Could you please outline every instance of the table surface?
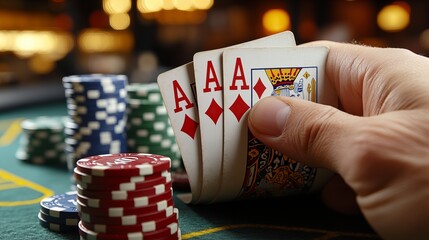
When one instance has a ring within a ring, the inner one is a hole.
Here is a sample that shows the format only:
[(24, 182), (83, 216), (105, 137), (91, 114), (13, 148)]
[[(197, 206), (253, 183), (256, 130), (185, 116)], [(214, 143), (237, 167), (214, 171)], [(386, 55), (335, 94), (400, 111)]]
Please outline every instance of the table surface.
[[(179, 210), (179, 223), (182, 234), (182, 239), (379, 239), (362, 216), (349, 216), (337, 214), (324, 207), (318, 194), (288, 197), (277, 199), (266, 199), (205, 205), (186, 205), (174, 196), (174, 204)], [(39, 201), (45, 197), (66, 192), (71, 190), (71, 173), (66, 169), (44, 166), (25, 164), (15, 159), (15, 153), (18, 147), (18, 140), (21, 133), (20, 123), (23, 119), (41, 116), (63, 116), (67, 115), (64, 103), (53, 103), (42, 105), (25, 107), (0, 113), (0, 239), (79, 239), (78, 234), (67, 234), (51, 232), (39, 225), (37, 214), (40, 209)]]

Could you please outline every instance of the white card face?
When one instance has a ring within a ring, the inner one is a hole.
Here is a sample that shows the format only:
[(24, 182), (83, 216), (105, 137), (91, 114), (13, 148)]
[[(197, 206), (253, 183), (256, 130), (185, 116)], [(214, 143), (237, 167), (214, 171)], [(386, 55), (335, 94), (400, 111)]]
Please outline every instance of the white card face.
[(281, 196), (307, 192), (313, 190), (315, 186), (322, 186), (326, 180), (325, 172), (304, 165), (291, 159), (264, 145), (251, 135), (247, 125), (247, 113), (259, 100), (267, 96), (280, 96), (297, 97), (307, 100), (337, 106), (336, 95), (333, 87), (324, 78), (325, 62), (328, 50), (323, 47), (296, 47), (290, 48), (229, 49), (223, 52), (224, 86), (224, 107), (225, 111), (224, 140), (223, 181), (229, 181), (228, 185), (223, 185), (218, 195), (218, 201), (225, 201), (239, 198), (258, 197)]
[(181, 153), (185, 167), (186, 168), (192, 193), (192, 202), (194, 203), (198, 201), (201, 190), (201, 148), (198, 112), (194, 88), (195, 90), (195, 82), (193, 72), (193, 67), (192, 62), (166, 72), (159, 75), (157, 81), (160, 88), (164, 103), (166, 107)]
[[(200, 124), (202, 148), (202, 155), (203, 163), (202, 165), (203, 177), (201, 196), (201, 202), (208, 202), (214, 200), (222, 183), (223, 147), (223, 110), (223, 83), (222, 60), (222, 52), (228, 48), (219, 49), (196, 53), (193, 59), (198, 103)], [(296, 45), (292, 32), (288, 31), (230, 47), (231, 48), (268, 47), (291, 47)]]

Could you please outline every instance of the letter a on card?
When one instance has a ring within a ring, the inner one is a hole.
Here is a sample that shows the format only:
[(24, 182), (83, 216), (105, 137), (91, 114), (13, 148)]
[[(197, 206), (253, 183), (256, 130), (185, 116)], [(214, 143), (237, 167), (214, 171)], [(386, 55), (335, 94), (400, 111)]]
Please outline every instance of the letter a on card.
[(192, 62), (171, 70), (159, 75), (157, 80), (170, 119), (188, 176), (193, 198), (190, 201), (194, 203), (198, 201), (200, 196), (202, 176), (201, 149), (198, 111), (196, 101), (195, 90), (195, 85)]
[[(195, 53), (193, 59), (199, 114), (202, 148), (203, 176), (201, 197), (199, 202), (211, 202), (216, 201), (216, 197), (222, 181), (222, 175), (224, 140), (224, 111), (226, 111), (223, 101), (223, 94), (225, 90), (223, 84), (223, 72), (222, 53), (229, 48), (224, 48)], [(289, 31), (285, 31), (277, 34), (232, 46), (234, 48), (265, 47), (278, 47), (295, 46), (295, 42), (293, 34)], [(243, 85), (242, 80), (237, 79), (236, 85)], [(229, 184), (228, 181), (223, 184)]]
[(332, 175), (324, 169), (312, 168), (266, 146), (252, 135), (247, 126), (247, 115), (249, 111), (261, 99), (268, 96), (292, 97), (334, 106), (337, 107), (336, 94), (329, 81), (324, 80), (325, 61), (329, 49), (322, 47), (300, 47), (288, 48), (281, 48), (229, 49), (223, 52), (224, 72), (224, 103), (225, 107), (223, 181), (228, 184), (222, 184), (217, 200), (222, 201), (244, 198), (283, 196), (310, 192), (321, 188)]

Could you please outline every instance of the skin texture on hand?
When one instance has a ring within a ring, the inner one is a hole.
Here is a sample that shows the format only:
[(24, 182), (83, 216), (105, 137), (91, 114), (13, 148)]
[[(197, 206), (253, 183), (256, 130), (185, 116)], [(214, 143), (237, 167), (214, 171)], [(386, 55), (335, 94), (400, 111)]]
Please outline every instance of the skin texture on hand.
[[(356, 210), (356, 202), (360, 210), (377, 233), (385, 239), (429, 239), (429, 59), (403, 49), (377, 48), (323, 41), (306, 44), (308, 46), (326, 46), (330, 48), (326, 64), (326, 81), (331, 81), (336, 91), (340, 104), (340, 109), (294, 98), (280, 97), (264, 98), (256, 104), (249, 114), (249, 128), (255, 136), (267, 145), (282, 152), (288, 156), (312, 166), (327, 168), (337, 173), (343, 180), (336, 178), (326, 186), (324, 197), (328, 205), (342, 212), (352, 212)], [(330, 196), (336, 192), (345, 194), (335, 194), (345, 199), (334, 199)]]

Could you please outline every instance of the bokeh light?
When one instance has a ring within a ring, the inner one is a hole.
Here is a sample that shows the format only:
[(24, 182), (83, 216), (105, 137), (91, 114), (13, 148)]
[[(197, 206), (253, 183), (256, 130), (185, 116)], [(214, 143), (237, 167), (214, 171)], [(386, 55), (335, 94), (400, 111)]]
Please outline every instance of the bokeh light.
[(20, 58), (27, 58), (36, 54), (43, 55), (43, 57), (53, 60), (58, 60), (65, 57), (65, 55), (69, 53), (73, 47), (73, 39), (71, 35), (65, 32), (43, 31), (33, 31), (29, 30), (21, 31), (9, 31), (0, 31), (0, 52), (12, 52)]
[(38, 74), (46, 74), (52, 71), (55, 67), (55, 62), (48, 58), (47, 58), (43, 55), (35, 55), (29, 59), (29, 68), (34, 72)]
[(130, 52), (134, 46), (134, 41), (133, 37), (131, 33), (126, 31), (114, 31), (116, 32), (108, 31), (103, 31), (96, 29), (86, 29), (79, 34), (78, 39), (78, 45), (81, 51), (88, 53), (111, 52)]
[(164, 1), (162, 0), (141, 0), (137, 2), (137, 7), (140, 12), (145, 13), (155, 12), (159, 11), (163, 9)]
[(106, 13), (111, 14), (127, 13), (131, 8), (131, 0), (103, 0), (103, 8)]
[(211, 8), (214, 2), (212, 1), (214, 0), (193, 0), (193, 6), (197, 9), (206, 10)]
[(162, 9), (165, 10), (173, 10), (175, 8), (174, 5), (173, 0), (163, 0), (163, 4)]
[(173, 0), (173, 5), (174, 5), (176, 9), (184, 11), (189, 11), (193, 9), (193, 0)]
[(410, 12), (409, 8), (407, 4), (402, 2), (397, 2), (399, 3), (394, 3), (386, 6), (382, 8), (377, 17), (377, 23), (380, 28), (385, 31), (390, 32), (395, 32), (400, 31), (404, 29), (409, 25), (410, 19)]
[(429, 50), (429, 29), (427, 29), (423, 31), (420, 35), (420, 44), (425, 50)]
[(127, 29), (130, 25), (130, 18), (128, 14), (126, 13), (119, 13), (117, 14), (113, 14), (109, 16), (109, 23), (113, 30), (122, 30)]
[(290, 27), (290, 17), (287, 11), (286, 11), (282, 9), (272, 9), (263, 14), (263, 26), (265, 30), (269, 33), (274, 33), (284, 31), (289, 29)]

